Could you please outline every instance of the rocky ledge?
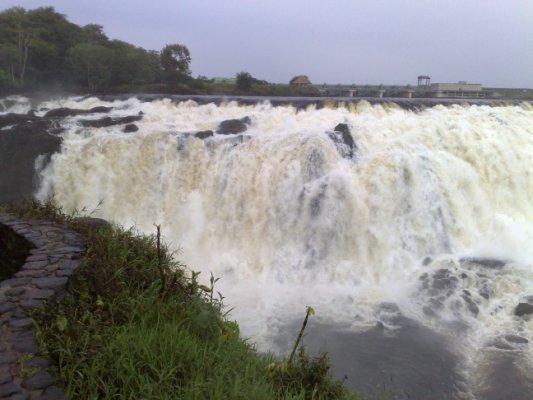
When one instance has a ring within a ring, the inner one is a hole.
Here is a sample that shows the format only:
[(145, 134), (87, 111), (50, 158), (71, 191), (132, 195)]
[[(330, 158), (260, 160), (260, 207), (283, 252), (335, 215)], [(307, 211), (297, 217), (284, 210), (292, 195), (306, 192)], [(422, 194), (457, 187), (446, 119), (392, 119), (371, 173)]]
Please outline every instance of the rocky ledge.
[(48, 221), (30, 220), (21, 220), (9, 214), (0, 214), (0, 224), (8, 227), (34, 245), (20, 270), (11, 277), (0, 282), (0, 399), (41, 400), (55, 400), (66, 399), (64, 393), (54, 385), (53, 378), (48, 372), (48, 363), (46, 359), (37, 356), (38, 351), (33, 324), (29, 314), (32, 309), (42, 307), (45, 302), (60, 300), (64, 296), (68, 279), (80, 265), (84, 247), (82, 238), (76, 233), (66, 227)]

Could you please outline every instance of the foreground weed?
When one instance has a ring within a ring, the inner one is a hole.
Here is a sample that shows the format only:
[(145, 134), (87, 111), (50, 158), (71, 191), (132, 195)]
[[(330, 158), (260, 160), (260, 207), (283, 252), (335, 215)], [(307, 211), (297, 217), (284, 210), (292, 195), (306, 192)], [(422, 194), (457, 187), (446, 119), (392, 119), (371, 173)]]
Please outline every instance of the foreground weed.
[[(53, 202), (42, 203), (30, 201), (8, 210), (26, 218), (46, 219), (65, 224), (80, 232), (86, 240), (86, 250), (82, 265), (69, 280), (67, 292), (61, 304), (50, 304), (33, 314), (38, 326), (37, 335), (42, 355), (48, 358), (57, 383), (72, 399), (272, 399), (294, 400), (321, 399), (359, 399), (329, 377), (330, 363), (325, 354), (313, 360), (302, 350), (288, 362), (257, 354), (254, 347), (240, 337), (238, 325), (228, 320), (222, 295), (214, 289), (218, 279), (211, 275), (208, 287), (200, 284), (198, 273), (186, 271), (185, 266), (173, 259), (172, 254), (160, 240), (160, 235), (140, 235), (132, 229), (127, 230), (111, 224), (96, 228), (87, 218), (63, 214)], [(304, 324), (296, 348), (305, 328)]]

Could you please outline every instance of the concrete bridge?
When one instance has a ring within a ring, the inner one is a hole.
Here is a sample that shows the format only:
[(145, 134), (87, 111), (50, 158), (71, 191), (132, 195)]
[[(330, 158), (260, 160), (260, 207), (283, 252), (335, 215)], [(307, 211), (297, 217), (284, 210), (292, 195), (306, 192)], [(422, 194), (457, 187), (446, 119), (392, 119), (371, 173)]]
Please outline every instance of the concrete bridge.
[[(408, 98), (417, 97), (416, 94), (423, 91), (417, 91), (418, 87), (413, 87), (409, 85), (401, 86), (403, 85), (340, 85), (342, 84), (334, 85), (323, 84), (321, 85), (313, 85), (322, 95), (327, 96), (352, 97), (375, 97), (379, 98), (388, 97), (399, 97)], [(430, 97), (428, 96), (417, 96), (420, 97)], [(424, 93), (428, 88), (424, 88)]]

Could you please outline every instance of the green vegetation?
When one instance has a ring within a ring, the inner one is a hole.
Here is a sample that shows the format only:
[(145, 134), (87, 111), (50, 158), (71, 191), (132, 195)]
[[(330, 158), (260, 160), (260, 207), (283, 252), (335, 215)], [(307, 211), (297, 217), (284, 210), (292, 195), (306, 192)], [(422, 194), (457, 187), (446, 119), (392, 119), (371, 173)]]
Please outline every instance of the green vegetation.
[[(81, 399), (292, 399), (360, 399), (358, 395), (349, 393), (341, 383), (331, 379), (329, 361), (325, 353), (317, 358), (309, 357), (302, 348), (287, 361), (258, 354), (252, 345), (240, 337), (237, 323), (227, 319), (224, 313), (223, 296), (214, 292), (217, 279), (210, 277), (210, 288), (199, 284), (198, 273), (188, 274), (184, 266), (173, 259), (171, 252), (159, 242), (158, 235), (146, 236), (112, 225), (95, 228), (87, 218), (67, 216), (51, 202), (43, 204), (31, 201), (23, 205), (11, 206), (8, 211), (26, 218), (37, 218), (57, 221), (71, 226), (85, 237), (87, 247), (82, 266), (70, 280), (67, 295), (59, 305), (48, 304), (45, 308), (34, 313), (42, 354), (49, 359), (57, 381), (70, 398)], [(310, 314), (308, 310), (301, 333)]]
[(53, 7), (44, 7), (28, 10), (18, 6), (0, 12), (0, 94), (40, 91), (53, 91), (83, 93), (131, 93), (136, 92), (194, 94), (219, 94), (232, 95), (247, 94), (273, 96), (318, 95), (315, 89), (304, 90), (287, 85), (275, 85), (254, 78), (247, 72), (237, 73), (237, 81), (230, 84), (202, 76), (193, 79), (190, 72), (191, 55), (186, 45), (175, 43), (169, 44), (159, 51), (147, 50), (124, 41), (107, 38), (102, 25), (90, 24), (81, 27), (68, 21), (65, 16), (55, 11)]
[(0, 89), (7, 92), (12, 91), (58, 89), (96, 92), (110, 90), (124, 86), (132, 87), (149, 84), (163, 84), (168, 86), (168, 90), (176, 89), (177, 85), (186, 83), (191, 80), (189, 66), (191, 59), (187, 48), (179, 44), (169, 44), (159, 52), (146, 50), (123, 41), (109, 39), (105, 34), (101, 25), (91, 24), (81, 27), (68, 21), (64, 15), (57, 13), (51, 6), (29, 10), (19, 7), (14, 7), (0, 13)]

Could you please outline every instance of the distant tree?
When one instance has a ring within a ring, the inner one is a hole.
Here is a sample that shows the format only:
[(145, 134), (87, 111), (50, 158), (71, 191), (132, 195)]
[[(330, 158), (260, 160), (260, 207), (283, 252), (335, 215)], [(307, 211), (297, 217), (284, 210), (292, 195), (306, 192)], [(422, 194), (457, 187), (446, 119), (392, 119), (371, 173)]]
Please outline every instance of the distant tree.
[(27, 16), (29, 28), (32, 35), (31, 52), (29, 63), (33, 80), (38, 82), (39, 84), (54, 81), (64, 81), (66, 73), (66, 65), (65, 60), (69, 50), (71, 48), (81, 41), (82, 35), (82, 31), (80, 27), (68, 21), (65, 16), (55, 11), (53, 7), (44, 7), (27, 11)]
[(69, 60), (74, 76), (83, 78), (90, 92), (95, 92), (102, 86), (106, 85), (110, 82), (112, 75), (111, 65), (109, 61), (112, 57), (112, 50), (104, 46), (87, 43), (82, 43), (73, 47), (69, 52)]
[(251, 87), (255, 80), (251, 74), (247, 72), (240, 72), (236, 74), (236, 87), (240, 90), (244, 91), (248, 91)]
[(168, 44), (160, 51), (160, 64), (163, 71), (163, 79), (170, 83), (174, 83), (190, 76), (191, 73), (189, 67), (191, 60), (190, 54), (188, 49), (186, 46), (179, 44)]
[(22, 86), (24, 83), (25, 75), (27, 70), (30, 48), (32, 44), (33, 36), (28, 26), (28, 22), (25, 9), (21, 7), (13, 7), (3, 12), (0, 16), (0, 45), (2, 56), (2, 66), (8, 69), (9, 73), (12, 78), (12, 83), (16, 83)]
[(114, 40), (110, 42), (110, 47), (113, 53), (112, 58), (112, 69), (113, 75), (111, 84), (135, 84), (153, 82), (158, 74), (159, 63), (152, 57), (150, 53), (143, 49), (119, 40)]
[(64, 63), (68, 49), (77, 43), (80, 37), (80, 28), (66, 20), (65, 16), (56, 12), (52, 7), (43, 7), (28, 11), (21, 7), (15, 7), (0, 13), (0, 47), (2, 55), (0, 63), (0, 67), (11, 76), (11, 82), (22, 86), (29, 82), (39, 82), (56, 79), (64, 79), (65, 72)]
[(88, 24), (82, 27), (83, 41), (94, 44), (105, 45), (109, 45), (109, 40), (103, 30), (103, 26), (96, 24)]

